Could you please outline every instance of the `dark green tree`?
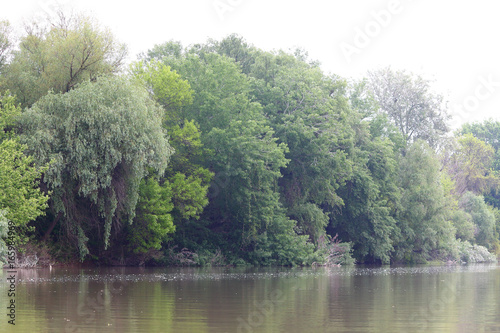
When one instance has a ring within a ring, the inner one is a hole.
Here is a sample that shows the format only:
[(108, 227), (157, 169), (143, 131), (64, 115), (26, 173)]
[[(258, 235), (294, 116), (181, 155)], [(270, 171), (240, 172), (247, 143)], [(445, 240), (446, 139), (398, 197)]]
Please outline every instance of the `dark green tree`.
[(290, 162), (286, 169), (282, 170), (283, 176), (279, 183), (284, 203), (290, 217), (298, 221), (301, 232), (310, 236), (314, 242), (324, 233), (331, 214), (343, 205), (343, 200), (337, 193), (338, 188), (352, 175), (352, 165), (347, 156), (353, 145), (353, 133), (349, 121), (349, 106), (345, 94), (346, 83), (337, 77), (324, 75), (319, 68), (303, 62), (294, 56), (282, 52), (274, 54), (262, 52), (256, 53), (256, 58), (249, 75), (253, 78), (251, 95), (263, 105), (264, 112), (281, 143), (285, 143), (290, 150), (286, 155)]
[(276, 190), (278, 180), (281, 176), (280, 169), (285, 167), (287, 163), (285, 156), (286, 145), (277, 143), (272, 130), (262, 121), (251, 120), (243, 121), (232, 121), (228, 129), (214, 128), (208, 135), (208, 143), (215, 151), (214, 158), (211, 163), (219, 179), (226, 178), (226, 183), (213, 191), (211, 203), (207, 208), (210, 219), (216, 223), (217, 227), (229, 233), (233, 243), (233, 251), (242, 252), (247, 259), (255, 263), (266, 264), (302, 264), (307, 262), (313, 251), (312, 244), (307, 244), (307, 237), (298, 236), (294, 231), (295, 222), (287, 218), (279, 200), (279, 194)]
[(399, 233), (399, 228), (394, 217), (396, 209), (399, 203), (399, 190), (397, 186), (397, 165), (392, 143), (387, 139), (383, 140), (379, 138), (374, 139), (367, 137), (368, 141), (363, 143), (360, 147), (354, 150), (351, 157), (354, 164), (353, 169), (353, 175), (339, 191), (339, 195), (343, 198), (344, 204), (339, 213), (334, 215), (332, 226), (342, 240), (354, 242), (354, 254), (359, 262), (376, 262), (389, 263), (394, 250), (393, 244)]

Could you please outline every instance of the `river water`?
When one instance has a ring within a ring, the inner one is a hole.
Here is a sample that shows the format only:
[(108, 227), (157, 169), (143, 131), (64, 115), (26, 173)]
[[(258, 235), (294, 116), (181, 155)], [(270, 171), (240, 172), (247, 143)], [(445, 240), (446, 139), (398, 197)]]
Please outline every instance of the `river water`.
[[(496, 332), (500, 332), (500, 265), (386, 267), (278, 268), (255, 269), (241, 268), (120, 268), (74, 269), (57, 267), (50, 269), (16, 270), (15, 285), (11, 286), (8, 279), (12, 275), (3, 269), (0, 285), (0, 298), (4, 314), (0, 323), (0, 332), (218, 332)], [(8, 307), (13, 299), (15, 303), (15, 326), (9, 324)], [(8, 295), (13, 286), (16, 295)]]

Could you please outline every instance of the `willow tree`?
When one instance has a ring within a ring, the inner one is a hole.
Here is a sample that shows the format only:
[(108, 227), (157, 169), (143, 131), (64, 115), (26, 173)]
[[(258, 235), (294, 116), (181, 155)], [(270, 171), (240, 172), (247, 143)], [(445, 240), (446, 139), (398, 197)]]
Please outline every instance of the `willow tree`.
[(165, 131), (161, 126), (163, 110), (150, 98), (148, 92), (142, 87), (122, 78), (103, 77), (94, 82), (86, 82), (66, 94), (49, 93), (23, 114), (20, 124), (24, 133), (22, 138), (38, 163), (54, 162), (43, 176), (43, 180), (53, 192), (51, 207), (57, 218), (47, 231), (49, 233), (59, 220), (69, 239), (77, 240), (81, 258), (90, 252), (87, 246), (89, 238), (101, 248), (108, 249), (112, 229), (119, 231), (123, 221), (133, 222), (140, 182), (150, 167), (160, 175), (164, 172), (173, 150), (169, 145)]
[(96, 21), (83, 15), (69, 16), (60, 13), (57, 19), (43, 24), (30, 24), (26, 26), (26, 32), (21, 36), (19, 48), (12, 52), (12, 59), (5, 70), (6, 80), (6, 87), (16, 95), (24, 107), (29, 107), (50, 90), (57, 92), (67, 92), (74, 88), (77, 84), (89, 79), (93, 80), (99, 76), (116, 72), (120, 70), (126, 54), (126, 49), (124, 45), (119, 43), (109, 30), (101, 27)]

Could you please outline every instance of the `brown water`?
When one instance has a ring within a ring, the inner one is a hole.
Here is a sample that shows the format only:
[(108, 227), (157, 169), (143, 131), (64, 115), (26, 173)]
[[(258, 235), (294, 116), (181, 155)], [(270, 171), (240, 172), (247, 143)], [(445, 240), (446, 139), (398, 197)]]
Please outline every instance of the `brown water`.
[[(471, 265), (465, 266), (374, 268), (365, 267), (244, 269), (142, 268), (72, 269), (60, 268), (16, 271), (15, 297), (8, 297), (8, 273), (4, 269), (0, 284), (0, 301), (4, 310), (0, 324), (1, 332), (264, 332), (500, 332), (500, 265)], [(15, 326), (8, 324), (7, 307), (11, 299), (15, 300)]]

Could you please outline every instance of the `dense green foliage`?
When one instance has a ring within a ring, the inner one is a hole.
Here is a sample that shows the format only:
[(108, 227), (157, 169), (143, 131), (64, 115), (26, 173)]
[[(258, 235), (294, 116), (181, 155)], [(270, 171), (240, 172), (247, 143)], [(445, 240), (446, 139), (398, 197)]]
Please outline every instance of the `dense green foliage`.
[[(298, 265), (350, 263), (422, 263), (432, 260), (473, 261), (491, 260), (487, 250), (498, 251), (500, 212), (498, 202), (498, 123), (468, 124), (452, 138), (445, 137), (448, 117), (440, 96), (430, 91), (428, 80), (410, 73), (388, 69), (370, 72), (366, 80), (351, 82), (325, 72), (300, 49), (292, 53), (262, 51), (235, 36), (185, 48), (178, 41), (157, 45), (130, 65), (128, 73), (118, 74), (124, 50), (107, 31), (83, 16), (70, 21), (63, 17), (52, 27), (28, 30), (11, 56), (0, 58), (0, 89), (11, 88), (26, 108), (21, 112), (7, 92), (1, 104), (2, 118), (0, 176), (2, 180), (0, 234), (7, 219), (16, 222), (22, 237), (49, 244), (55, 254), (113, 264), (214, 264)], [(0, 57), (10, 52), (8, 23), (0, 23)], [(8, 202), (7, 198), (22, 202), (19, 189), (24, 189), (25, 199), (38, 202), (29, 209)], [(41, 178), (43, 191), (50, 196), (46, 217), (36, 218), (44, 212), (46, 197), (37, 188), (36, 179)]]
[(160, 185), (156, 179), (152, 178), (142, 179), (139, 189), (139, 198), (136, 209), (136, 218), (129, 232), (129, 241), (130, 251), (136, 253), (146, 253), (151, 250), (160, 250), (162, 242), (167, 240), (167, 235), (175, 231), (175, 227), (173, 223), (173, 219), (170, 213), (174, 207), (171, 201), (172, 195), (172, 189), (168, 184)]
[(400, 204), (399, 218), (401, 231), (401, 237), (396, 255), (400, 258), (412, 262), (424, 262), (432, 256), (432, 252), (437, 252), (442, 249), (443, 245), (450, 242), (450, 237), (454, 237), (455, 232), (450, 222), (446, 220), (446, 212), (444, 204), (444, 195), (438, 161), (432, 149), (424, 141), (416, 141), (409, 148), (406, 154), (402, 159), (400, 165), (399, 182), (402, 192)]
[(12, 131), (15, 120), (21, 113), (20, 108), (16, 105), (15, 98), (8, 95), (0, 96), (0, 211), (3, 212), (2, 219), (9, 220), (13, 222), (17, 229), (12, 231), (13, 235), (12, 241), (16, 244), (24, 244), (27, 240), (26, 233), (32, 229), (27, 225), (31, 221), (44, 214), (47, 203), (48, 197), (41, 192), (38, 188), (38, 184), (40, 176), (46, 169), (46, 164), (39, 165), (39, 167), (33, 167), (34, 158), (23, 153), (27, 146), (20, 143), (18, 138)]

